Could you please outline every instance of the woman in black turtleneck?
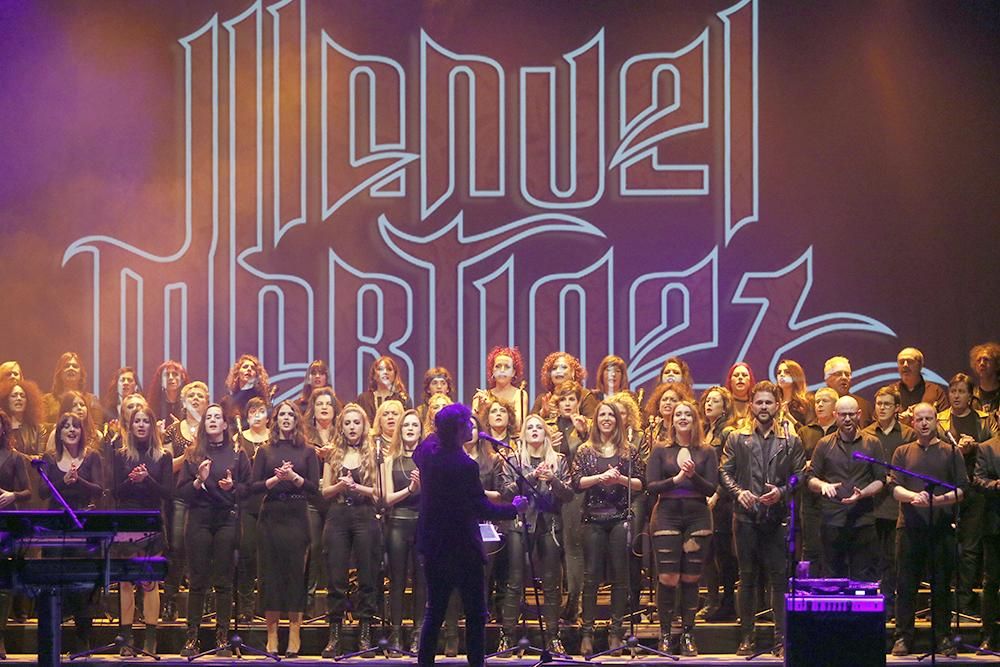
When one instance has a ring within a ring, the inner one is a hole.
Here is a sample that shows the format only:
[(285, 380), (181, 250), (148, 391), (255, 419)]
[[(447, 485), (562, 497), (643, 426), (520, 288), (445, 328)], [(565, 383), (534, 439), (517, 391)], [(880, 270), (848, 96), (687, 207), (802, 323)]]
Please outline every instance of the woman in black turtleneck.
[[(0, 411), (0, 510), (19, 510), (19, 503), (30, 498), (31, 492), (27, 474), (26, 459), (14, 449), (11, 443), (12, 432), (11, 423), (6, 413)], [(0, 659), (6, 659), (6, 653), (3, 634), (6, 629), (7, 621), (10, 612), (11, 598), (8, 591), (0, 591)]]
[[(173, 486), (172, 458), (163, 448), (153, 411), (148, 405), (143, 404), (132, 411), (126, 428), (123, 446), (114, 452), (112, 491), (120, 510), (162, 510), (165, 502), (172, 498)], [(143, 616), (146, 627), (144, 650), (156, 654), (156, 632), (160, 608), (159, 585), (155, 582), (143, 582)], [(130, 645), (135, 608), (134, 588), (132, 582), (119, 583), (121, 612), (120, 621), (122, 635)], [(162, 555), (165, 544), (162, 534), (150, 542), (127, 545), (125, 557), (141, 553), (145, 555)], [(130, 648), (122, 647), (121, 656), (135, 656)]]
[(260, 592), (267, 625), (267, 651), (277, 652), (277, 630), (281, 612), (287, 612), (290, 624), (286, 657), (296, 658), (300, 650), (300, 631), (306, 600), (306, 555), (310, 542), (308, 516), (308, 496), (318, 492), (319, 461), (312, 446), (307, 446), (302, 415), (293, 401), (287, 400), (278, 405), (272, 423), (270, 441), (259, 448), (254, 458), (251, 491), (264, 494), (258, 525), (260, 565)]
[(189, 657), (199, 652), (198, 634), (207, 590), (210, 585), (214, 588), (216, 597), (216, 656), (229, 657), (228, 633), (232, 610), (232, 577), (233, 559), (238, 537), (236, 505), (250, 479), (251, 467), (246, 453), (234, 445), (221, 405), (211, 404), (205, 411), (192, 447), (188, 449), (177, 480), (177, 494), (187, 500), (188, 512), (185, 540), (190, 571), (190, 585), (186, 641), (180, 655)]
[[(103, 478), (101, 455), (86, 444), (84, 422), (74, 413), (63, 413), (56, 425), (54, 433), (54, 451), (46, 453), (43, 458), (43, 464), (53, 485), (69, 506), (75, 510), (91, 509), (103, 493)], [(65, 610), (73, 615), (80, 650), (86, 650), (90, 648), (92, 624), (95, 605), (93, 599), (96, 595), (89, 592), (71, 592), (64, 595)], [(63, 557), (88, 556), (85, 549), (83, 553), (71, 548), (58, 548), (53, 551), (43, 550), (43, 556), (58, 556)], [(44, 484), (38, 488), (42, 500), (48, 500), (48, 509), (61, 510), (62, 506), (52, 495), (48, 486)]]

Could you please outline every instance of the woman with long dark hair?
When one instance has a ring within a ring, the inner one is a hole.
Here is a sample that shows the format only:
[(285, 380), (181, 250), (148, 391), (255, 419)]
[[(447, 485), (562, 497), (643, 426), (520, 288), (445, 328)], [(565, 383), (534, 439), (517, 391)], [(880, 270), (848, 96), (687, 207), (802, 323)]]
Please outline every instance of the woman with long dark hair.
[[(646, 474), (648, 492), (657, 498), (651, 521), (652, 544), (657, 557), (657, 605), (660, 622), (660, 650), (692, 657), (699, 653), (692, 634), (699, 602), (698, 585), (712, 535), (712, 517), (706, 499), (714, 494), (718, 485), (718, 460), (714, 448), (703, 444), (703, 431), (697, 405), (689, 400), (675, 406), (666, 444), (657, 444), (651, 453)], [(677, 647), (672, 645), (670, 625), (674, 616), (675, 598), (679, 584), (681, 592), (682, 633)]]
[(251, 464), (244, 451), (236, 447), (220, 404), (211, 404), (206, 409), (192, 447), (188, 448), (177, 482), (177, 494), (186, 500), (188, 511), (185, 535), (188, 562), (199, 566), (190, 568), (186, 640), (180, 655), (189, 657), (199, 653), (198, 629), (202, 620), (205, 598), (210, 585), (214, 590), (216, 614), (215, 644), (217, 657), (232, 657), (228, 636), (232, 611), (232, 569), (238, 538), (236, 504), (250, 480)]
[[(728, 622), (736, 620), (735, 588), (738, 577), (738, 566), (733, 539), (733, 497), (719, 488), (707, 501), (713, 517), (713, 532), (710, 553), (704, 565), (702, 583), (707, 590), (706, 605), (696, 614), (696, 619), (711, 622)], [(705, 390), (700, 397), (698, 405), (704, 432), (703, 442), (713, 447), (720, 462), (725, 439), (735, 426), (736, 420), (732, 412), (732, 398), (728, 390), (720, 386), (713, 386)], [(720, 586), (722, 590), (721, 599), (719, 592)]]
[(744, 420), (748, 415), (751, 397), (750, 393), (756, 382), (754, 374), (748, 363), (739, 360), (731, 366), (726, 375), (724, 386), (731, 394), (733, 401), (733, 414), (737, 420)]
[[(112, 490), (119, 510), (154, 510), (162, 512), (164, 502), (171, 499), (174, 484), (171, 457), (163, 448), (154, 413), (144, 402), (130, 413), (125, 429), (124, 446), (114, 451), (113, 480)], [(157, 629), (160, 610), (160, 592), (158, 582), (141, 582), (142, 591), (143, 617), (146, 628), (144, 643), (144, 650), (155, 655), (157, 648)], [(132, 644), (132, 625), (135, 613), (134, 584), (124, 581), (119, 584), (121, 633), (127, 644)], [(166, 547), (162, 533), (147, 542), (123, 545), (117, 549), (119, 558), (140, 554), (150, 556), (161, 555)], [(122, 647), (119, 653), (125, 657), (135, 657), (131, 648)]]
[(368, 418), (369, 424), (374, 423), (375, 412), (382, 403), (389, 400), (399, 401), (406, 410), (413, 407), (411, 398), (401, 377), (399, 366), (393, 358), (388, 356), (381, 356), (372, 363), (369, 370), (368, 388), (357, 396), (355, 403), (361, 406)]
[[(256, 596), (258, 581), (258, 525), (263, 495), (263, 491), (259, 488), (250, 488), (240, 500), (240, 529), (238, 573), (237, 610), (239, 624), (251, 624), (256, 610)], [(267, 404), (259, 397), (253, 397), (248, 402), (246, 408), (247, 417), (244, 429), (237, 434), (237, 446), (244, 451), (249, 459), (254, 463), (257, 452), (270, 441), (271, 437)]]
[(583, 613), (581, 652), (585, 656), (593, 653), (593, 636), (597, 607), (597, 591), (607, 566), (611, 581), (611, 626), (609, 632), (609, 647), (616, 650), (622, 646), (622, 626), (627, 604), (629, 576), (628, 552), (625, 522), (629, 513), (629, 488), (632, 495), (642, 491), (645, 468), (637, 449), (628, 444), (624, 415), (614, 403), (603, 400), (598, 406), (587, 441), (578, 448), (572, 471), (572, 484), (576, 492), (585, 494), (583, 504), (584, 554)]
[[(343, 407), (330, 386), (324, 386), (312, 390), (310, 394), (309, 406), (304, 416), (307, 443), (315, 450), (322, 480), (323, 464), (328, 454), (334, 447), (336, 428), (335, 422)], [(310, 536), (309, 565), (307, 591), (307, 610), (312, 608), (316, 591), (320, 583), (326, 580), (323, 544), (323, 531), (329, 502), (319, 493), (310, 495), (308, 512)]]
[(43, 396), (43, 412), (46, 422), (51, 423), (55, 422), (64, 411), (60, 411), (63, 395), (68, 391), (78, 391), (85, 401), (92, 420), (97, 426), (103, 422), (98, 397), (86, 391), (87, 379), (87, 372), (80, 356), (74, 352), (65, 352), (60, 356), (53, 374), (53, 379), (50, 392)]
[(329, 641), (322, 651), (322, 657), (334, 657), (339, 654), (341, 629), (348, 602), (348, 574), (352, 549), (356, 557), (358, 588), (358, 600), (353, 610), (359, 620), (358, 647), (362, 651), (371, 647), (371, 621), (375, 608), (375, 570), (373, 541), (377, 528), (375, 524), (375, 458), (367, 414), (359, 404), (346, 404), (338, 419), (334, 447), (329, 451), (324, 467), (321, 489), (324, 498), (330, 501), (323, 535), (328, 577), (328, 614), (330, 625)]
[(174, 360), (166, 360), (157, 367), (150, 382), (146, 386), (146, 394), (149, 404), (160, 419), (161, 428), (166, 428), (171, 423), (184, 418), (184, 409), (181, 390), (191, 381), (183, 365)]
[[(308, 412), (312, 392), (323, 387), (331, 388), (332, 393), (332, 378), (330, 372), (329, 366), (326, 361), (318, 359), (311, 362), (307, 369), (304, 377), (301, 391), (299, 395), (296, 399), (296, 405), (304, 415)], [(340, 404), (339, 399), (337, 405), (339, 410)]]
[[(30, 498), (31, 494), (27, 472), (26, 459), (13, 448), (11, 440), (12, 432), (11, 423), (6, 413), (0, 411), (0, 512), (20, 509), (20, 504)], [(8, 618), (10, 614), (12, 597), (9, 591), (0, 591), (0, 660), (7, 659), (4, 639)]]
[(121, 405), (127, 397), (134, 393), (142, 393), (142, 389), (139, 383), (134, 369), (130, 367), (121, 367), (115, 371), (110, 382), (101, 399), (101, 405), (103, 409), (103, 417), (106, 423), (119, 419), (121, 414)]
[[(70, 507), (75, 510), (92, 509), (103, 493), (104, 485), (100, 455), (87, 444), (84, 422), (76, 414), (67, 412), (60, 417), (55, 426), (53, 451), (46, 453), (43, 458), (43, 464), (55, 488)], [(90, 649), (95, 602), (100, 590), (91, 592), (65, 594), (65, 610), (73, 617), (80, 650)], [(43, 557), (54, 557), (91, 556), (85, 547), (81, 553), (79, 548), (57, 548), (51, 551), (43, 549)], [(40, 497), (48, 502), (48, 510), (61, 510), (62, 506), (52, 495), (48, 485), (42, 485), (39, 490)]]
[(309, 544), (308, 509), (307, 496), (318, 491), (319, 465), (313, 448), (307, 445), (302, 415), (293, 401), (287, 400), (277, 405), (272, 422), (270, 442), (259, 449), (254, 459), (251, 490), (264, 494), (259, 517), (260, 590), (267, 628), (267, 651), (277, 653), (277, 631), (280, 614), (287, 611), (289, 620), (289, 639), (285, 654), (287, 658), (297, 658), (301, 647), (300, 632), (306, 597), (306, 557)]
[(416, 410), (408, 410), (403, 413), (399, 426), (390, 440), (383, 476), (384, 503), (388, 510), (386, 542), (390, 583), (389, 596), (389, 615), (392, 628), (388, 639), (391, 657), (399, 657), (402, 638), (402, 626), (405, 588), (408, 575), (412, 577), (412, 617), (414, 621), (414, 630), (411, 640), (411, 651), (415, 651), (422, 621), (425, 587), (416, 549), (416, 530), (419, 513), (419, 494), (420, 490), (419, 471), (411, 457), (423, 434), (420, 416)]
[(776, 383), (783, 394), (780, 398), (781, 410), (795, 421), (797, 427), (807, 424), (815, 419), (812, 397), (808, 391), (808, 384), (802, 366), (793, 360), (787, 359), (781, 359), (776, 369)]

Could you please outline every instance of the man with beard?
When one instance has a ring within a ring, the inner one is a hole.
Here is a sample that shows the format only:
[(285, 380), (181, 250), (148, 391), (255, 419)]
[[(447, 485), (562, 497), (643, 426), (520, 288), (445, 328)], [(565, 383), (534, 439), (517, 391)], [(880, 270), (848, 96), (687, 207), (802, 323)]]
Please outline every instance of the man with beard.
[(973, 406), (992, 415), (1000, 406), (1000, 344), (992, 341), (974, 346), (970, 351), (970, 365), (979, 381), (973, 391)]
[(860, 411), (860, 423), (863, 428), (872, 422), (872, 410), (870, 402), (859, 396), (851, 393), (852, 370), (849, 360), (843, 356), (833, 356), (824, 363), (824, 374), (826, 385), (834, 389), (840, 397), (850, 396), (857, 401)]
[(741, 639), (736, 655), (745, 656), (754, 653), (756, 598), (758, 574), (765, 571), (770, 588), (771, 604), (775, 620), (775, 637), (772, 653), (779, 657), (784, 655), (784, 595), (787, 583), (785, 546), (788, 517), (787, 501), (794, 490), (794, 484), (803, 474), (805, 458), (801, 440), (784, 424), (774, 424), (779, 410), (781, 393), (778, 387), (769, 381), (761, 381), (754, 386), (750, 395), (751, 420), (726, 438), (720, 470), (720, 480), (726, 491), (736, 500), (734, 532), (740, 575), (739, 596)]
[(860, 414), (857, 402), (851, 396), (843, 396), (836, 402), (835, 409), (837, 432), (824, 437), (818, 443), (811, 459), (808, 488), (821, 497), (820, 507), (822, 512), (821, 535), (823, 554), (824, 576), (873, 581), (877, 580), (877, 538), (874, 525), (874, 498), (884, 486), (885, 472), (875, 464), (855, 459), (853, 455), (857, 452), (880, 461), (885, 457), (880, 442), (873, 436), (862, 433), (859, 426)]
[(941, 653), (955, 657), (958, 651), (948, 636), (948, 624), (951, 612), (950, 584), (954, 569), (955, 532), (953, 527), (954, 505), (963, 498), (963, 489), (969, 482), (963, 458), (959, 450), (943, 442), (938, 436), (936, 407), (922, 401), (913, 407), (913, 425), (917, 440), (899, 447), (891, 458), (893, 466), (941, 480), (957, 487), (957, 491), (927, 487), (927, 482), (898, 470), (891, 471), (891, 482), (895, 499), (900, 503), (897, 539), (898, 584), (896, 606), (896, 641), (891, 652), (895, 656), (909, 655), (915, 632), (915, 605), (918, 586), (926, 567), (930, 569), (937, 636), (931, 638)]

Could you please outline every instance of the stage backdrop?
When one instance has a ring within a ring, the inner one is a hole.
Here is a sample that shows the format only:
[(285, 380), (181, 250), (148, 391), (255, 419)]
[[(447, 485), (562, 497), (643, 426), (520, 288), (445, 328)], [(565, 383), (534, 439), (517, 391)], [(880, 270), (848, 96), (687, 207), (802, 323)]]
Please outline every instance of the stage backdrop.
[(679, 353), (691, 362), (699, 386), (717, 383), (733, 360), (745, 359), (764, 377), (784, 355), (801, 361), (816, 385), (825, 357), (846, 353), (854, 363), (857, 387), (895, 378), (895, 353), (906, 344), (923, 348), (930, 371), (942, 375), (966, 369), (969, 345), (997, 336), (1000, 46), (997, 2), (511, 1), (79, 1), (7, 0), (0, 5), (0, 209), (2, 232), (0, 357), (22, 360), (27, 375), (47, 386), (58, 353), (79, 350), (98, 390), (119, 365), (132, 365), (146, 379), (163, 358), (177, 358), (218, 393), (230, 362), (243, 351), (259, 355), (285, 394), (295, 391), (313, 358), (335, 359), (337, 390), (348, 397), (362, 387), (370, 360), (385, 352), (399, 358), (412, 388), (429, 365), (452, 368), (463, 398), (485, 383), (483, 360), (491, 345), (519, 345), (533, 394), (543, 356), (560, 348), (578, 355), (591, 371), (609, 350), (626, 358), (635, 382), (650, 383), (665, 357)]

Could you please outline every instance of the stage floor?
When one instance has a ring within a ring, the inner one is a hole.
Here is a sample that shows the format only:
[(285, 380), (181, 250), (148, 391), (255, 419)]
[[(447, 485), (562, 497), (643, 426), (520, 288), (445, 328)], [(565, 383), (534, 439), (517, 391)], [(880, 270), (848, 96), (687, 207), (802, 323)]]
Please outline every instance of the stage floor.
[[(693, 658), (680, 658), (676, 663), (659, 657), (647, 658), (601, 658), (586, 662), (589, 664), (612, 665), (640, 665), (644, 667), (658, 667), (675, 664), (691, 666), (731, 667), (751, 665), (783, 665), (782, 660), (766, 654), (749, 662), (746, 658), (729, 655), (710, 655)], [(324, 665), (341, 664), (374, 667), (414, 666), (417, 662), (411, 659), (355, 658), (339, 661), (317, 657), (307, 656), (289, 660), (283, 658), (279, 664), (292, 667), (302, 665)], [(103, 667), (110, 665), (147, 665), (154, 664), (166, 667), (177, 667), (193, 665), (188, 660), (172, 656), (167, 656), (156, 662), (151, 659), (122, 659), (117, 655), (63, 663), (86, 667), (93, 665)], [(938, 657), (938, 663), (952, 667), (959, 667), (1000, 663), (1000, 658), (960, 654), (957, 659)], [(264, 658), (253, 656), (240, 659), (201, 658), (194, 663), (215, 666), (253, 663), (264, 664), (272, 662)], [(492, 667), (530, 667), (537, 661), (524, 659), (492, 659), (486, 662)], [(895, 666), (925, 666), (930, 664), (929, 658), (919, 662), (917, 655), (901, 658), (887, 656), (887, 664)], [(9, 655), (4, 665), (27, 666), (38, 664), (34, 655)], [(453, 667), (468, 665), (463, 655), (456, 658), (438, 658), (435, 664)], [(843, 667), (866, 667), (863, 665), (846, 665)], [(570, 664), (561, 662), (551, 664)]]

